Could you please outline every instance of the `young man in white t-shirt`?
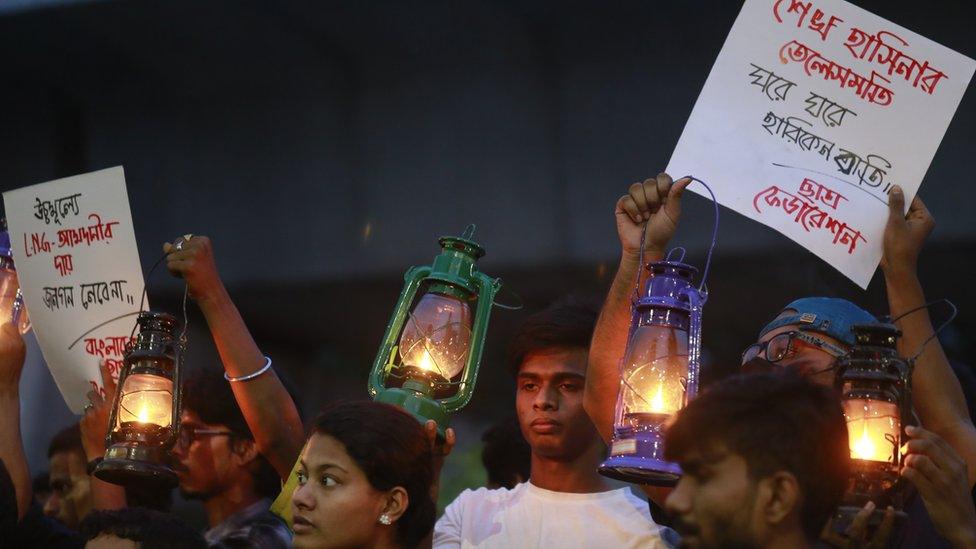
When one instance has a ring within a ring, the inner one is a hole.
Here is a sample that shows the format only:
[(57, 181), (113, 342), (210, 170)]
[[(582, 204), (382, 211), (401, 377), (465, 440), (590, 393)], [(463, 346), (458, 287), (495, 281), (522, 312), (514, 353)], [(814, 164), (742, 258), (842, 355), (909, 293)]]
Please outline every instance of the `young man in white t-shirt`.
[(521, 429), (532, 450), (530, 480), (513, 488), (467, 490), (448, 506), (435, 527), (434, 547), (490, 548), (545, 547), (650, 548), (670, 546), (665, 537), (674, 541), (673, 532), (658, 526), (652, 521), (647, 504), (632, 494), (628, 488), (612, 489), (596, 469), (605, 457), (605, 446), (583, 408), (583, 395), (589, 342), (597, 316), (595, 309), (566, 300), (528, 318), (512, 347), (512, 363), (516, 376), (516, 408)]

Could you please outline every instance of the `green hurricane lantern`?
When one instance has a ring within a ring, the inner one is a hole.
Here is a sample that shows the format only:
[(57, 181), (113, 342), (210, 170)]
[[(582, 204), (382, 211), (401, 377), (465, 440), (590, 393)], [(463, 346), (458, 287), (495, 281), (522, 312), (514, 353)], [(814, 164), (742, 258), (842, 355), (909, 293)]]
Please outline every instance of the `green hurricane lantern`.
[(93, 472), (96, 477), (107, 482), (124, 485), (159, 485), (171, 488), (177, 484), (176, 474), (167, 463), (167, 455), (177, 440), (179, 430), (181, 407), (180, 387), (182, 346), (178, 335), (178, 320), (170, 314), (154, 312), (141, 312), (137, 321), (139, 333), (134, 343), (127, 348), (118, 382), (118, 388), (111, 414), (106, 442), (106, 455)]
[(444, 435), (449, 414), (465, 406), (470, 399), (475, 385), (492, 305), (502, 283), (477, 270), (476, 261), (485, 254), (484, 249), (472, 240), (475, 226), (470, 224), (461, 237), (448, 236), (438, 239), (442, 250), (430, 266), (414, 266), (405, 273), (405, 284), (388, 325), (369, 378), (369, 391), (374, 400), (396, 405), (406, 410), (422, 421), (436, 420), (439, 434)]

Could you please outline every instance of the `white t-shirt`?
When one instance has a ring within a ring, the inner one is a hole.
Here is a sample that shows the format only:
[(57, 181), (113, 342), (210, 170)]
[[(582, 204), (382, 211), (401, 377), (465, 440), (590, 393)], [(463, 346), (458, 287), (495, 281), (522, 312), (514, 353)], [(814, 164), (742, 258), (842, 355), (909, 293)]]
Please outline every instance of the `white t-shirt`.
[(546, 490), (525, 482), (512, 489), (489, 489), (465, 490), (447, 508), (435, 526), (433, 544), (435, 548), (502, 548), (573, 547), (605, 549), (628, 548), (669, 548), (662, 536), (662, 528), (652, 521), (647, 503), (636, 497), (626, 488), (596, 493), (565, 493)]

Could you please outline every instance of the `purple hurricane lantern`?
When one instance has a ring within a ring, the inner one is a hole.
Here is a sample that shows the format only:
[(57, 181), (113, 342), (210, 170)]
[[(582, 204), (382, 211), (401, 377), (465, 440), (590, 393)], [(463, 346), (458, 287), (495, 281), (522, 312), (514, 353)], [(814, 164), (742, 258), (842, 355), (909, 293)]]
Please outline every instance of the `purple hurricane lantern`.
[[(621, 382), (616, 405), (613, 437), (609, 457), (599, 468), (600, 474), (623, 481), (664, 486), (675, 485), (681, 474), (680, 466), (664, 459), (664, 433), (672, 417), (697, 395), (700, 367), (702, 308), (707, 299), (707, 291), (704, 287), (717, 235), (718, 209), (712, 194), (715, 205), (715, 228), (701, 284), (697, 289), (693, 284), (697, 269), (683, 262), (685, 250), (678, 248), (672, 250), (667, 259), (647, 264), (648, 276), (641, 292), (635, 297), (627, 347), (620, 368)], [(673, 261), (671, 257), (677, 249), (682, 251), (681, 257)], [(639, 288), (639, 282), (635, 287), (635, 295)]]

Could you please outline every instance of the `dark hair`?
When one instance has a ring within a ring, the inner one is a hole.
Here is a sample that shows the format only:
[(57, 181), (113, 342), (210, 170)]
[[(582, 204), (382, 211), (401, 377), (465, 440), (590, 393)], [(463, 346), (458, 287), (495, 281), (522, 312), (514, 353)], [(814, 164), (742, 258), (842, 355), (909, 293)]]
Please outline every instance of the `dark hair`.
[(82, 455), (83, 459), (85, 455), (84, 448), (82, 442), (80, 427), (79, 423), (75, 423), (70, 426), (63, 429), (54, 435), (48, 447), (48, 458), (52, 458), (54, 454), (68, 452), (76, 452)]
[[(183, 406), (196, 414), (203, 423), (226, 426), (237, 438), (255, 441), (254, 437), (241, 411), (228, 381), (224, 379), (222, 371), (211, 368), (201, 368), (192, 372), (184, 382), (183, 397)], [(281, 489), (280, 479), (277, 473), (263, 455), (256, 457), (253, 475), (256, 492), (263, 497), (275, 498)]]
[(409, 502), (408, 507), (397, 523), (397, 541), (405, 547), (414, 547), (428, 535), (435, 522), (436, 509), (430, 493), (433, 477), (433, 461), (425, 431), (416, 418), (399, 408), (388, 404), (369, 401), (356, 401), (336, 404), (326, 408), (316, 420), (313, 433), (332, 436), (343, 444), (347, 453), (363, 471), (373, 488), (384, 492), (400, 485), (407, 491)]
[(89, 541), (102, 535), (109, 535), (137, 542), (142, 549), (159, 549), (206, 548), (206, 543), (201, 535), (180, 519), (170, 514), (138, 507), (130, 507), (117, 510), (97, 510), (90, 513), (82, 520), (79, 529), (83, 537)]
[(517, 477), (521, 477), (523, 481), (529, 480), (531, 465), (531, 449), (524, 437), (516, 417), (511, 416), (489, 427), (482, 435), (482, 440), (484, 444), (481, 455), (482, 462), (487, 472), (488, 481), (492, 484), (511, 489), (517, 484)]
[(802, 505), (799, 515), (807, 538), (816, 539), (843, 496), (851, 466), (846, 425), (838, 395), (830, 387), (822, 386), (796, 375), (777, 373), (736, 375), (715, 384), (681, 410), (665, 436), (665, 453), (667, 460), (678, 461), (693, 449), (706, 450), (712, 446), (722, 446), (744, 458), (752, 479), (761, 479), (779, 471), (787, 471), (795, 476), (802, 491)]
[(517, 375), (525, 358), (531, 353), (553, 349), (588, 349), (600, 309), (587, 299), (574, 296), (569, 296), (556, 301), (545, 309), (526, 318), (509, 347), (509, 366), (512, 374)]

